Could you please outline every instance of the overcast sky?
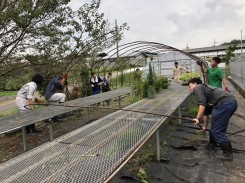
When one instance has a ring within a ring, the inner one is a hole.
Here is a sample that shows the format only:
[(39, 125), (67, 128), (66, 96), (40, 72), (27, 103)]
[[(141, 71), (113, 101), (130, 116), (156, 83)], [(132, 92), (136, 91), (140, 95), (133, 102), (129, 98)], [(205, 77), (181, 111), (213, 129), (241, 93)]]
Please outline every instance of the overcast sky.
[[(105, 13), (105, 18), (109, 19), (113, 24), (117, 18), (118, 24), (121, 24), (125, 22), (130, 26), (130, 30), (125, 32), (124, 37), (121, 43), (126, 43), (134, 41), (149, 41), (161, 43), (181, 49), (186, 48), (188, 43), (189, 48), (205, 47), (214, 45), (214, 38), (217, 45), (235, 39), (241, 39), (241, 30), (243, 30), (243, 39), (245, 39), (245, 0), (101, 0), (100, 12)], [(90, 0), (71, 0), (70, 6), (75, 10), (85, 2), (90, 2)]]

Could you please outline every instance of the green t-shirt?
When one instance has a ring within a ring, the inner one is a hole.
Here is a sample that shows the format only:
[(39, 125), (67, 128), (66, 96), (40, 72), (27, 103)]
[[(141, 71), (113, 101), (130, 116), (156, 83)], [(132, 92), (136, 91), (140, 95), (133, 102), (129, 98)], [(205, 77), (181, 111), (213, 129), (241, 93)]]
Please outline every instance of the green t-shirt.
[(208, 76), (208, 84), (212, 86), (219, 87), (217, 88), (222, 88), (222, 79), (224, 78), (224, 74), (223, 72), (220, 68), (216, 67), (214, 68), (210, 68), (207, 70)]

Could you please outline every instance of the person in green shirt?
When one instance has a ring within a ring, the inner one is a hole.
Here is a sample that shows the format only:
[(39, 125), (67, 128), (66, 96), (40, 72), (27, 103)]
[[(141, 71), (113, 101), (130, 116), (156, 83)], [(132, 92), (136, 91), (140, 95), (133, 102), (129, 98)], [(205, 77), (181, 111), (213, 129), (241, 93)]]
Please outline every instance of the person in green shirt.
[[(223, 72), (218, 66), (221, 61), (219, 57), (213, 57), (211, 61), (211, 67), (207, 69), (208, 79), (208, 85), (210, 85), (218, 88), (222, 88), (222, 84), (223, 82), (224, 89), (228, 92), (230, 93), (230, 91), (227, 85), (225, 77)], [(205, 131), (207, 128), (207, 126), (209, 119), (210, 116), (211, 118), (212, 108), (207, 108), (203, 117), (204, 123), (203, 130)], [(209, 142), (207, 146), (205, 147), (209, 150), (213, 150), (215, 151), (217, 150), (216, 143), (212, 134), (210, 132), (209, 135)]]
[(222, 82), (224, 86), (224, 88), (227, 92), (231, 92), (230, 91), (227, 85), (226, 80), (224, 76), (224, 74), (222, 70), (218, 67), (218, 65), (221, 61), (219, 57), (213, 57), (211, 61), (211, 67), (207, 69), (208, 77), (208, 84), (215, 87), (220, 88), (222, 88)]

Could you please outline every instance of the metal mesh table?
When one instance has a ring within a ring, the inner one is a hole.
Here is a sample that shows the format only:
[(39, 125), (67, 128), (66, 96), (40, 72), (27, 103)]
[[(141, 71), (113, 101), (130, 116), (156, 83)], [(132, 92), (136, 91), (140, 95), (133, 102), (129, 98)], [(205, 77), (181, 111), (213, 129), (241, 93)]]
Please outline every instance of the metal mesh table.
[[(140, 113), (125, 111), (121, 110), (113, 113), (101, 119), (87, 125), (63, 136), (50, 143), (47, 143), (17, 157), (1, 165), (0, 172), (0, 182), (16, 182), (20, 183), (35, 182), (69, 182), (73, 183), (78, 182), (90, 183), (97, 182), (106, 182), (124, 165), (155, 132), (159, 127), (167, 118), (149, 114)], [(150, 100), (143, 100), (128, 107), (128, 109), (132, 109), (163, 114), (171, 115), (188, 95), (184, 92), (178, 95), (172, 93), (172, 97)]]
[(78, 107), (50, 106), (49, 106), (34, 110), (31, 111), (26, 113), (22, 113), (7, 117), (0, 119), (0, 134), (6, 133), (14, 130), (19, 129), (25, 126), (48, 119), (52, 118), (55, 116), (62, 114), (88, 106), (96, 104), (96, 103), (115, 98), (125, 95), (130, 94), (132, 90), (130, 87), (126, 87), (120, 89), (107, 92), (96, 95), (91, 96), (77, 99), (64, 103), (67, 105), (71, 105), (76, 106)]

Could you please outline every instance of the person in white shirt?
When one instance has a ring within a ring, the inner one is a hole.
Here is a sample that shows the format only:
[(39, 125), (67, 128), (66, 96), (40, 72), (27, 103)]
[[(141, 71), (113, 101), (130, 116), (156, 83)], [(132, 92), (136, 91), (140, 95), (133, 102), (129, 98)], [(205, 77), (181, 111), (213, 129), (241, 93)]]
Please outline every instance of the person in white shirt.
[(178, 62), (175, 62), (174, 64), (175, 66), (173, 70), (173, 75), (172, 79), (174, 79), (177, 83), (181, 80), (179, 79), (180, 75), (184, 72), (182, 71), (187, 72), (187, 70), (185, 68), (178, 65)]
[[(32, 104), (35, 102), (40, 102), (42, 101), (34, 96), (34, 92), (36, 91), (37, 85), (40, 85), (44, 80), (43, 76), (39, 74), (35, 74), (37, 75), (34, 75), (31, 82), (29, 82), (22, 87), (17, 94), (17, 96), (15, 102), (16, 106), (18, 107), (20, 112), (27, 112), (31, 110), (33, 108), (29, 105)], [(35, 124), (31, 124), (31, 125), (26, 126), (26, 132), (28, 133), (32, 132), (34, 133), (41, 132), (41, 130), (36, 129)]]

